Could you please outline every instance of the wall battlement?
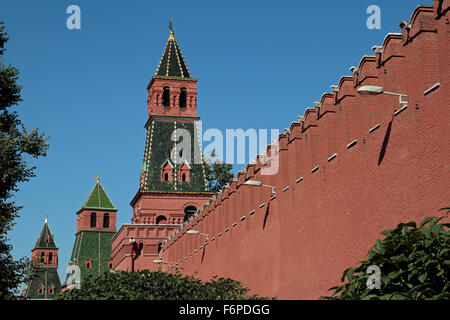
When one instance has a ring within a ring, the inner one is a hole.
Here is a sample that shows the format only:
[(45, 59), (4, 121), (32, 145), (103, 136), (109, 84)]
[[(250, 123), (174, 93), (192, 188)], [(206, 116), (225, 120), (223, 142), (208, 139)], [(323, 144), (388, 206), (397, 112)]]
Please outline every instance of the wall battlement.
[[(287, 299), (314, 299), (327, 294), (327, 290), (338, 283), (342, 271), (364, 259), (367, 252), (383, 230), (394, 227), (400, 222), (415, 220), (434, 214), (449, 203), (450, 168), (447, 163), (450, 156), (449, 51), (449, 0), (435, 0), (432, 6), (419, 6), (413, 13), (409, 22), (401, 22), (402, 34), (387, 34), (381, 46), (374, 46), (374, 56), (363, 56), (357, 67), (350, 68), (352, 75), (342, 77), (330, 93), (324, 93), (319, 101), (289, 126), (255, 163), (249, 163), (228, 186), (211, 198), (192, 219), (175, 230), (164, 243), (162, 255), (170, 271), (180, 268), (185, 275), (196, 272), (203, 280), (215, 275), (237, 279), (257, 293)], [(386, 94), (364, 95), (357, 91), (360, 86), (382, 86), (384, 91), (404, 94), (408, 106), (400, 105), (398, 96)], [(278, 152), (279, 169), (276, 175), (261, 175), (272, 152)], [(259, 180), (264, 184), (275, 186), (276, 194), (272, 194), (270, 188), (245, 185), (245, 180)], [(208, 235), (208, 242), (204, 236), (186, 234), (192, 228)]]

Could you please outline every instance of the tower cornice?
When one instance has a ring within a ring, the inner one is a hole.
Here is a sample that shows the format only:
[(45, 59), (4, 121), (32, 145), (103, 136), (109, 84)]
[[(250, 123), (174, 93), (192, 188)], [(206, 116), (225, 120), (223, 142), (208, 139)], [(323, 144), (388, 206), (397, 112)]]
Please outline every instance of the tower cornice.
[(191, 197), (192, 196), (201, 196), (201, 197), (214, 195), (217, 192), (211, 191), (163, 191), (149, 190), (145, 190), (139, 189), (131, 201), (130, 204), (133, 208), (136, 202), (141, 196), (146, 194), (150, 195), (161, 196), (168, 195), (187, 196)]

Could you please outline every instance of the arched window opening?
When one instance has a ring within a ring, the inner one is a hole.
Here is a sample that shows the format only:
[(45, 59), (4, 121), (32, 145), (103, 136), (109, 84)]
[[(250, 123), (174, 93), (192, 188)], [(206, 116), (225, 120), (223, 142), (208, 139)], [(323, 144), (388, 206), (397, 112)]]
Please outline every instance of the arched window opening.
[(164, 107), (170, 107), (170, 87), (165, 86), (163, 89), (162, 103)]
[(179, 104), (180, 108), (186, 108), (187, 104), (186, 105), (187, 98), (186, 100), (187, 93), (187, 89), (183, 87), (182, 89), (181, 87), (179, 99)]
[(48, 259), (48, 263), (52, 263), (53, 257), (52, 251), (51, 253), (50, 251)]
[(109, 263), (108, 268), (111, 269), (112, 269), (112, 263)]
[(90, 227), (92, 228), (96, 227), (96, 214), (94, 211), (92, 214), (91, 212), (90, 223)]
[(45, 257), (45, 253), (43, 252), (41, 253), (40, 262), (43, 263), (44, 263)]
[(169, 176), (168, 172), (165, 172), (164, 175), (164, 181), (169, 181)]
[(167, 222), (167, 218), (165, 216), (161, 215), (157, 217), (156, 220), (156, 224), (166, 224)]
[(158, 243), (158, 248), (157, 246), (158, 250), (158, 252), (159, 254), (162, 248), (162, 243)]
[(109, 228), (109, 222), (110, 218), (109, 213), (105, 213), (103, 217), (103, 228)]
[(191, 206), (187, 207), (184, 211), (185, 215), (184, 218), (184, 222), (188, 221), (196, 212), (197, 210), (197, 208), (193, 206)]
[(185, 182), (186, 180), (186, 173), (182, 173), (182, 182)]
[(38, 294), (43, 294), (44, 292), (44, 287), (45, 286), (41, 285), (38, 290)]
[(52, 286), (48, 289), (48, 293), (50, 294), (54, 294), (54, 287)]

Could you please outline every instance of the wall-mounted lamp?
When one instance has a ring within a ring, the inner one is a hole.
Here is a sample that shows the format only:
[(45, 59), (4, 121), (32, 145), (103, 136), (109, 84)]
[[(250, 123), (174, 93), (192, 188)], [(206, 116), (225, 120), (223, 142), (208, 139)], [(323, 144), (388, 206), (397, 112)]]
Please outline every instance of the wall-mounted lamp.
[(407, 95), (406, 94), (402, 94), (385, 91), (384, 91), (383, 87), (366, 85), (367, 86), (362, 86), (356, 90), (358, 93), (368, 95), (372, 95), (385, 94), (398, 96), (399, 98), (400, 107), (407, 106), (408, 102), (402, 100), (402, 97), (407, 97)]
[(167, 262), (165, 262), (161, 259), (158, 259), (151, 261), (156, 264), (170, 264)]
[(188, 229), (187, 234), (196, 235), (200, 235), (198, 234), (206, 236), (206, 240), (208, 240), (208, 234), (202, 233), (197, 230), (191, 230), (193, 229), (189, 230)]
[(260, 186), (272, 188), (272, 193), (275, 194), (276, 194), (275, 190), (275, 186), (273, 186), (262, 184), (262, 182), (260, 181), (253, 180), (249, 180), (244, 183), (245, 185), (254, 186)]

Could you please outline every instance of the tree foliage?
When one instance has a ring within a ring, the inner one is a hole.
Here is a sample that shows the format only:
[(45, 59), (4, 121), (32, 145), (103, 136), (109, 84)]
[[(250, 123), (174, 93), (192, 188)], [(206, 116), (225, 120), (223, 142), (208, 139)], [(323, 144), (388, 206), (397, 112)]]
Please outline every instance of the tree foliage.
[(14, 220), (17, 216), (21, 207), (9, 200), (18, 189), (18, 184), (27, 181), (34, 176), (35, 167), (29, 166), (24, 157), (35, 157), (45, 156), (48, 145), (43, 134), (36, 129), (27, 131), (20, 120), (16, 111), (10, 110), (21, 101), (20, 95), (21, 87), (17, 82), (19, 71), (12, 66), (4, 64), (2, 57), (5, 51), (5, 45), (8, 39), (3, 22), (0, 22), (0, 299), (6, 299), (13, 298), (17, 292), (18, 285), (22, 282), (25, 276), (24, 267), (28, 265), (28, 259), (15, 261), (11, 255), (12, 246), (8, 244), (7, 234), (14, 225)]
[(147, 270), (134, 272), (116, 271), (106, 271), (102, 274), (96, 277), (90, 276), (86, 277), (83, 281), (80, 289), (72, 289), (59, 294), (55, 299), (62, 300), (208, 300), (265, 299), (256, 295), (248, 295), (249, 289), (242, 286), (240, 282), (227, 278), (228, 279), (214, 277), (210, 282), (203, 282), (193, 276), (183, 276), (179, 273), (171, 274), (159, 271), (155, 272), (151, 272)]
[[(450, 224), (439, 222), (446, 217), (450, 211), (446, 211), (446, 215), (439, 217), (430, 217), (425, 219), (417, 226), (415, 222), (401, 223), (393, 230), (386, 230), (381, 233), (386, 237), (382, 240), (377, 240), (375, 245), (368, 251), (368, 259), (355, 269), (349, 268), (344, 271), (341, 280), (341, 285), (329, 289), (334, 290), (333, 295), (328, 297), (320, 297), (324, 299), (378, 299), (382, 300), (395, 299), (417, 300), (422, 299), (450, 299), (450, 285), (449, 281), (450, 273)], [(378, 266), (381, 272), (381, 285), (379, 289), (369, 289), (367, 283), (371, 274), (367, 273), (368, 268), (373, 265)], [(450, 208), (444, 208), (443, 210), (450, 210)]]
[(223, 162), (216, 158), (215, 157), (214, 151), (211, 155), (211, 159), (209, 158), (203, 161), (203, 165), (205, 170), (205, 175), (208, 187), (209, 190), (217, 192), (221, 190), (226, 184), (230, 182), (234, 175), (231, 171), (232, 169), (232, 165)]

